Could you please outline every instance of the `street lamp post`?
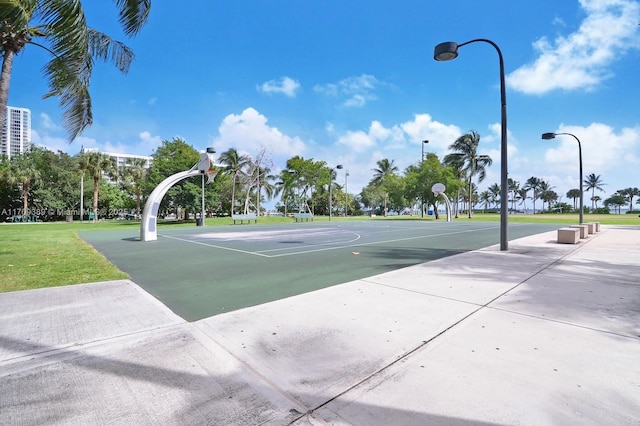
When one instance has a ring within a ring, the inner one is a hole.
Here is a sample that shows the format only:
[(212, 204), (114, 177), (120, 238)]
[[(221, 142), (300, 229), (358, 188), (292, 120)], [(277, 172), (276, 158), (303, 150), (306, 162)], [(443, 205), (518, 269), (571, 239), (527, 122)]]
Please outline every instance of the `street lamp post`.
[[(423, 140), (421, 144), (421, 160), (420, 167), (424, 161), (424, 145), (429, 143), (429, 141), (427, 140)], [(424, 194), (422, 190), (421, 193), (421, 217), (424, 218)]]
[(508, 251), (508, 202), (507, 161), (507, 116), (506, 101), (505, 78), (503, 57), (500, 49), (493, 41), (486, 39), (476, 39), (460, 44), (453, 42), (446, 42), (438, 44), (434, 50), (434, 59), (437, 61), (447, 61), (455, 59), (458, 55), (458, 49), (462, 46), (476, 42), (484, 42), (490, 44), (496, 49), (499, 58), (500, 74), (501, 112), (501, 206), (500, 229), (500, 251)]
[(336, 169), (341, 169), (344, 167), (340, 164), (335, 167), (336, 168), (331, 168), (330, 171), (329, 193), (329, 201), (328, 205), (329, 209), (329, 221), (331, 221), (332, 217), (332, 190), (333, 174)]
[(583, 213), (584, 209), (583, 196), (583, 167), (582, 154), (581, 143), (579, 139), (574, 135), (570, 133), (556, 133), (550, 132), (548, 133), (542, 133), (542, 140), (549, 140), (553, 139), (558, 135), (565, 135), (572, 136), (576, 140), (578, 144), (579, 156), (579, 189), (580, 193), (579, 206), (579, 224), (584, 224), (584, 218)]
[(345, 171), (345, 217), (349, 216), (348, 215), (348, 197), (347, 182), (349, 174), (349, 172), (346, 168)]

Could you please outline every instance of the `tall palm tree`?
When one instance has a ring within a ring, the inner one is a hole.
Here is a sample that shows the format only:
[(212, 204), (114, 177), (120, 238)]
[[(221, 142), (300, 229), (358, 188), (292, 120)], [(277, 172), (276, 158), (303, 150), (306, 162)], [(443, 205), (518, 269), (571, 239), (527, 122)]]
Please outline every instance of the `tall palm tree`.
[[(43, 68), (48, 82), (49, 91), (43, 97), (59, 97), (60, 105), (63, 109), (63, 120), (71, 141), (93, 122), (91, 98), (88, 90), (94, 59), (113, 63), (121, 72), (126, 73), (129, 69), (134, 57), (133, 53), (127, 46), (88, 26), (80, 0), (0, 0), (0, 36), (2, 63), (0, 78), (0, 124), (5, 122), (11, 75), (15, 56), (22, 52), (28, 45), (37, 46), (49, 52), (52, 58)], [(114, 0), (119, 10), (119, 21), (126, 35), (131, 37), (137, 34), (147, 21), (151, 5), (151, 0)]]
[[(448, 148), (454, 151), (454, 152), (445, 156), (443, 161), (446, 165), (463, 164), (462, 170), (466, 173), (469, 198), (473, 192), (471, 185), (475, 176), (478, 176), (478, 183), (482, 182), (486, 175), (486, 168), (492, 164), (492, 159), (487, 154), (478, 154), (477, 151), (480, 140), (480, 136), (476, 131), (472, 131), (460, 137)], [(471, 218), (471, 199), (469, 199), (468, 217)]]
[(526, 180), (524, 187), (527, 191), (532, 190), (533, 194), (531, 198), (533, 202), (533, 215), (536, 211), (535, 202), (539, 198), (541, 179), (533, 176)]
[(130, 182), (133, 186), (136, 199), (136, 219), (140, 219), (140, 215), (142, 194), (142, 182), (148, 170), (147, 167), (147, 160), (142, 158), (129, 158), (123, 170), (124, 175), (126, 180)]
[(592, 196), (591, 198), (592, 202), (592, 209), (595, 209), (595, 204), (594, 206), (595, 198), (595, 190), (604, 191), (602, 186), (606, 185), (601, 179), (601, 175), (595, 175), (594, 173), (590, 173), (584, 180), (584, 184), (586, 185), (585, 191), (592, 190)]
[(519, 203), (523, 205), (523, 210), (525, 213), (527, 209), (526, 206), (526, 202), (528, 191), (527, 189), (523, 187), (524, 188), (519, 188), (517, 192), (517, 197), (520, 201), (521, 202)]
[(378, 186), (382, 184), (387, 176), (394, 175), (398, 171), (398, 167), (394, 165), (394, 160), (385, 159), (380, 160), (376, 162), (377, 168), (372, 169), (374, 175), (371, 182), (374, 186)]
[(93, 203), (92, 207), (93, 213), (93, 220), (97, 223), (98, 217), (98, 207), (99, 185), (105, 173), (114, 176), (116, 168), (114, 159), (106, 154), (98, 152), (90, 152), (85, 154), (87, 156), (88, 166), (87, 170), (93, 180), (94, 185), (93, 190)]
[[(399, 168), (394, 164), (394, 160), (384, 159), (380, 160), (376, 162), (377, 168), (371, 169), (374, 171), (374, 175), (371, 181), (371, 185), (378, 187), (382, 187), (388, 177), (395, 175)], [(386, 217), (388, 195), (385, 189), (383, 195), (383, 212)], [(329, 181), (332, 182), (332, 179)]]
[(235, 214), (235, 192), (239, 175), (240, 175), (245, 167), (250, 164), (251, 160), (247, 155), (240, 155), (235, 148), (231, 148), (220, 154), (219, 160), (221, 164), (225, 165), (225, 173), (226, 173), (232, 176), (232, 192), (231, 209), (230, 214)]
[(508, 189), (510, 193), (511, 191), (511, 198), (512, 210), (515, 210), (515, 205), (518, 191), (520, 188), (520, 184), (519, 182), (512, 179), (513, 178), (508, 178)]
[(495, 184), (491, 185), (488, 189), (490, 196), (491, 201), (494, 203), (494, 207), (497, 207), (500, 202), (500, 199), (501, 189), (498, 183), (493, 183)]
[(30, 154), (24, 154), (13, 157), (9, 162), (7, 168), (3, 170), (3, 175), (2, 177), (8, 185), (12, 186), (16, 185), (19, 187), (23, 203), (23, 218), (29, 215), (28, 201), (31, 188), (40, 178), (40, 173)]

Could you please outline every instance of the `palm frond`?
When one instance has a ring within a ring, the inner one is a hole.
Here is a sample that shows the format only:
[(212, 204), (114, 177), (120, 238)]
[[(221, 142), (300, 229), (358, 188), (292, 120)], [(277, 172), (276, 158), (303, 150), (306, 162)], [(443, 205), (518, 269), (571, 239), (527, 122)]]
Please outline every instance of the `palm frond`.
[(127, 36), (132, 36), (137, 34), (148, 20), (151, 4), (151, 0), (115, 0), (120, 11), (119, 14), (119, 21), (124, 31)]
[(129, 70), (134, 58), (134, 54), (132, 50), (123, 43), (113, 39), (105, 34), (91, 28), (88, 29), (89, 51), (89, 56), (107, 62), (112, 62), (122, 73), (127, 73)]

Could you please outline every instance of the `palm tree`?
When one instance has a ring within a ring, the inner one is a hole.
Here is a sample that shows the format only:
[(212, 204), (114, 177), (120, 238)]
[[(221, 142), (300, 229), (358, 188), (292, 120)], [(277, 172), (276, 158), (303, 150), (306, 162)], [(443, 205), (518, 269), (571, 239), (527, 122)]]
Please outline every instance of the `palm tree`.
[(539, 193), (539, 198), (543, 200), (543, 205), (542, 210), (544, 210), (545, 202), (549, 202), (549, 209), (551, 209), (550, 200), (553, 201), (553, 196), (555, 193), (555, 199), (557, 199), (557, 194), (551, 190), (555, 187), (553, 187), (547, 182), (541, 179), (538, 187)]
[(9, 162), (7, 168), (3, 170), (3, 178), (9, 186), (17, 185), (19, 187), (23, 203), (23, 217), (29, 216), (28, 201), (29, 195), (31, 188), (40, 178), (40, 173), (30, 154), (24, 154), (13, 157)]
[(384, 181), (387, 176), (394, 175), (398, 171), (398, 167), (394, 165), (394, 160), (388, 160), (387, 158), (377, 161), (377, 168), (371, 170), (375, 172), (371, 183), (375, 186), (380, 186)]
[(640, 190), (636, 187), (630, 188), (632, 187), (622, 190), (618, 191), (620, 194), (628, 198), (629, 202), (629, 210), (633, 210), (633, 201), (634, 197), (640, 197)]
[(604, 191), (602, 186), (606, 185), (601, 179), (601, 175), (595, 175), (594, 173), (590, 173), (584, 181), (584, 183), (586, 186), (585, 191), (592, 190), (592, 198), (591, 196), (592, 204), (592, 209), (596, 208), (594, 203), (595, 201), (595, 190)]
[(528, 191), (526, 188), (519, 188), (517, 192), (517, 197), (520, 201), (520, 204), (524, 205), (523, 206), (523, 210), (525, 213), (527, 209), (526, 206), (526, 202)]
[[(398, 170), (398, 167), (394, 165), (394, 160), (388, 160), (387, 158), (377, 161), (377, 168), (371, 169), (374, 171), (374, 175), (371, 181), (371, 185), (378, 187), (382, 187), (388, 177), (394, 176)], [(384, 210), (383, 210), (385, 217), (387, 210), (387, 203), (388, 195), (385, 189), (384, 191), (383, 206)], [(332, 182), (332, 179), (329, 180)]]
[(93, 191), (93, 219), (96, 223), (98, 219), (98, 206), (99, 186), (104, 174), (114, 175), (116, 169), (115, 162), (113, 158), (106, 154), (98, 152), (90, 152), (84, 155), (87, 155), (88, 166), (87, 170), (93, 179), (94, 186)]
[[(467, 178), (468, 194), (470, 198), (472, 193), (471, 185), (474, 177), (478, 175), (478, 183), (482, 182), (486, 175), (486, 168), (492, 164), (492, 160), (488, 155), (482, 154), (476, 154), (480, 139), (479, 133), (473, 131), (460, 137), (448, 148), (454, 151), (454, 152), (445, 156), (443, 162), (447, 165), (463, 164), (462, 170), (465, 172)], [(471, 199), (469, 199), (468, 217), (471, 218)]]
[(500, 187), (498, 183), (495, 183), (488, 188), (488, 189), (491, 199), (491, 200), (494, 204), (494, 207), (497, 207), (500, 201), (500, 194), (501, 192)]
[(577, 210), (576, 199), (578, 199), (579, 198), (581, 194), (579, 189), (572, 189), (568, 191), (566, 195), (567, 197), (573, 199), (573, 207), (574, 211)]
[(479, 197), (480, 201), (484, 204), (484, 210), (486, 213), (486, 210), (492, 199), (492, 196), (488, 190), (487, 190), (480, 192)]
[(226, 173), (232, 176), (232, 192), (231, 209), (230, 214), (235, 214), (235, 193), (238, 177), (246, 166), (250, 164), (251, 160), (247, 155), (240, 155), (235, 148), (231, 148), (221, 154), (219, 159), (220, 163), (225, 165), (225, 173)]
[(520, 183), (510, 178), (508, 178), (508, 187), (509, 193), (510, 191), (512, 195), (511, 198), (512, 210), (515, 210), (515, 206), (517, 194), (519, 189), (520, 189)]
[[(0, 122), (4, 124), (14, 58), (29, 45), (41, 47), (49, 52), (53, 58), (43, 68), (48, 81), (49, 91), (43, 97), (59, 97), (61, 106), (64, 110), (63, 121), (72, 141), (93, 122), (91, 98), (88, 90), (94, 59), (111, 62), (122, 72), (127, 73), (134, 58), (133, 53), (127, 46), (88, 26), (80, 0), (13, 0), (0, 2), (0, 35), (2, 62), (0, 78)], [(119, 22), (127, 36), (135, 36), (146, 23), (151, 5), (151, 0), (115, 0), (119, 13)]]
[(126, 180), (130, 180), (133, 185), (136, 198), (136, 219), (140, 218), (141, 203), (142, 195), (141, 193), (142, 189), (142, 182), (147, 172), (147, 160), (140, 158), (129, 158), (127, 164), (123, 170)]
[(524, 188), (528, 191), (532, 190), (533, 194), (531, 198), (533, 202), (533, 215), (536, 211), (535, 204), (536, 201), (539, 197), (540, 185), (542, 181), (540, 178), (534, 177), (533, 176), (526, 180)]

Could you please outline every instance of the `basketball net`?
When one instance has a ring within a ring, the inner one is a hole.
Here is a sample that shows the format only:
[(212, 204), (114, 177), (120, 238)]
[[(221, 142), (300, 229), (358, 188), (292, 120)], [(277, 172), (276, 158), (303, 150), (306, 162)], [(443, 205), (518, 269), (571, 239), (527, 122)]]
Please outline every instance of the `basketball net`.
[(206, 172), (207, 182), (205, 183), (212, 183), (214, 180), (218, 172), (217, 170), (209, 170)]

